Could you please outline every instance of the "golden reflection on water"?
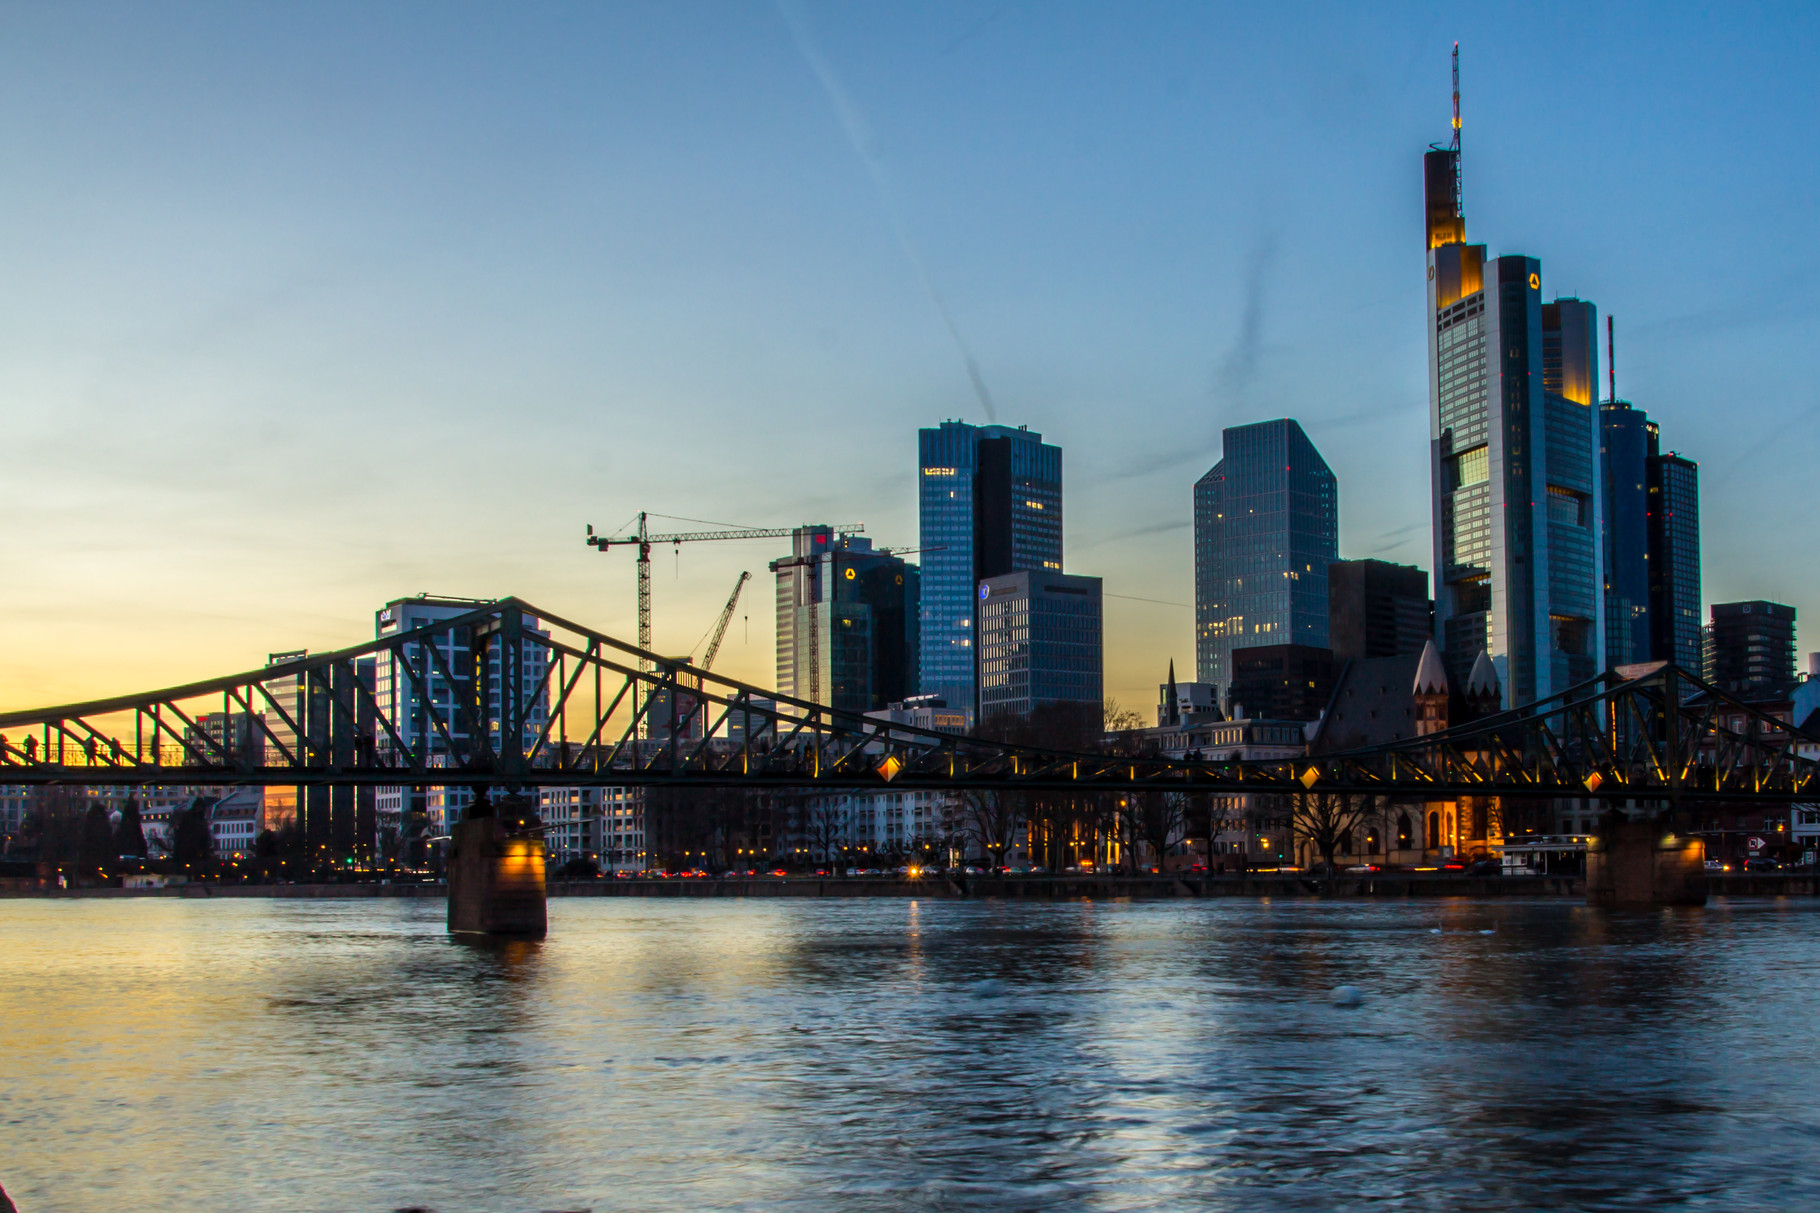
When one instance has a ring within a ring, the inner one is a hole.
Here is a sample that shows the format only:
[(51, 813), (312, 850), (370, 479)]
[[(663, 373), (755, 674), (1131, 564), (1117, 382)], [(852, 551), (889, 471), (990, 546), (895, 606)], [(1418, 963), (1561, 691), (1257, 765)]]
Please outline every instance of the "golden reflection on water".
[[(1193, 1207), (1328, 1207), (1354, 1199), (1387, 1208), (1436, 1207), (1423, 1175), (1450, 1175), (1496, 1206), (1542, 1207), (1618, 1200), (1664, 1208), (1700, 1196), (1787, 1206), (1814, 1203), (1816, 1062), (1789, 1046), (1820, 1014), (1820, 994), (1786, 976), (1818, 961), (1814, 906), (1786, 903), (1624, 917), (1560, 903), (997, 904), (926, 901), (555, 900), (547, 941), (450, 940), (439, 901), (145, 900), (0, 900), (0, 1179), (25, 1213), (62, 1209), (531, 1209)], [(1330, 991), (1345, 982), (1366, 992), (1362, 1008), (1336, 1008)]]

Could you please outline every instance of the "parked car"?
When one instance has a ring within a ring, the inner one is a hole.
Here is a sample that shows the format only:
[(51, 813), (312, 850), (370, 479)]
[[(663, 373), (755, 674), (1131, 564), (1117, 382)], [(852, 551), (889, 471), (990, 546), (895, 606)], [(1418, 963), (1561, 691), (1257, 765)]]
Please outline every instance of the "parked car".
[(1493, 857), (1476, 859), (1470, 863), (1465, 870), (1465, 875), (1473, 877), (1498, 876), (1502, 874), (1502, 863), (1500, 859)]

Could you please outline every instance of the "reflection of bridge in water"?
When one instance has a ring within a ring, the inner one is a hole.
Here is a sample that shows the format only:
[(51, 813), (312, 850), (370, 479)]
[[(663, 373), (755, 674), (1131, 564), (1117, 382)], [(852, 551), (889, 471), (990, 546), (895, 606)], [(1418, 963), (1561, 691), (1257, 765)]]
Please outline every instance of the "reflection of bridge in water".
[(1638, 803), (1666, 811), (1666, 832), (1683, 809), (1702, 802), (1780, 802), (1820, 799), (1820, 741), (1667, 665), (1628, 681), (1609, 673), (1543, 701), (1434, 734), (1358, 751), (1299, 758), (1203, 761), (1111, 752), (1075, 753), (928, 731), (784, 696), (667, 659), (505, 598), (459, 616), (357, 646), (175, 688), (84, 703), (0, 714), (0, 784), (287, 786), (321, 788), (456, 786), (508, 792), (547, 786), (623, 786), (1105, 792), (1145, 790), (1232, 795), (1360, 794), (1422, 800), (1472, 796), (1564, 797)]

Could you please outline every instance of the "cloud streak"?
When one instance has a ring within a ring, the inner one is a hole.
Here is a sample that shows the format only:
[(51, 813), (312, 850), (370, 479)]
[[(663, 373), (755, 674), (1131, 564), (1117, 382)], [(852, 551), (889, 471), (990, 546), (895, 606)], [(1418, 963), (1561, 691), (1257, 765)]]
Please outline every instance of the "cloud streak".
[(821, 85), (853, 149), (865, 167), (901, 247), (962, 360), (971, 385), (988, 421), (996, 421), (996, 410), (978, 362), (937, 285), (920, 248), (911, 233), (885, 163), (868, 122), (817, 44), (807, 17), (797, 0), (777, 0), (778, 9), (802, 58)]

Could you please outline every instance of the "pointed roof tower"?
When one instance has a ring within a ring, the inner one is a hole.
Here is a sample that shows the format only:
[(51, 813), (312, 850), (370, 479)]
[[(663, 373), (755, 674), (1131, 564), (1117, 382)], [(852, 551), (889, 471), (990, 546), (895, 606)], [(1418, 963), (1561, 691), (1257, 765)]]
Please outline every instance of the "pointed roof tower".
[(1176, 678), (1173, 666), (1173, 658), (1169, 662), (1166, 695), (1167, 703), (1165, 724), (1172, 727), (1180, 724), (1179, 696)]
[(1449, 694), (1449, 688), (1442, 660), (1434, 641), (1431, 637), (1426, 642), (1417, 668), (1413, 690), (1416, 695)]
[(1494, 665), (1485, 649), (1481, 650), (1474, 663), (1467, 683), (1466, 692), (1470, 699), (1482, 699), (1501, 700), (1501, 685)]

